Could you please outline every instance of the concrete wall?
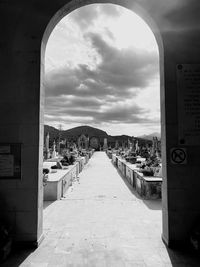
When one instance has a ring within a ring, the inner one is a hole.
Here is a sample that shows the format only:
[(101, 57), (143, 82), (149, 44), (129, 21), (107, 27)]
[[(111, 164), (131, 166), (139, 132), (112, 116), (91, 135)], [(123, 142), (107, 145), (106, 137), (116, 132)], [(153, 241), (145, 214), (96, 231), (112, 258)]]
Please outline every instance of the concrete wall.
[[(32, 241), (36, 242), (42, 237), (42, 195), (41, 164), (42, 160), (44, 91), (42, 78), (43, 68), (43, 59), (45, 48), (45, 44), (54, 25), (65, 15), (77, 7), (86, 3), (91, 3), (96, 1), (72, 0), (68, 6), (68, 0), (56, 0), (52, 1), (42, 0), (5, 0), (0, 2), (0, 50), (1, 54), (0, 77), (1, 90), (0, 105), (0, 142), (11, 142), (22, 143), (22, 177), (21, 181), (13, 180), (0, 180), (1, 217), (7, 218), (14, 228), (15, 239), (19, 241)], [(162, 146), (164, 167), (163, 206), (163, 238), (167, 244), (173, 244), (187, 239), (192, 223), (200, 212), (200, 196), (197, 189), (200, 185), (198, 161), (199, 157), (199, 146), (187, 146), (188, 154), (188, 163), (184, 165), (172, 165), (170, 161), (169, 152), (171, 148), (179, 146), (178, 133), (176, 63), (200, 63), (199, 49), (200, 45), (200, 5), (199, 0), (148, 0), (120, 0), (104, 1), (100, 0), (97, 2), (111, 2), (123, 5), (131, 9), (147, 21), (154, 32), (158, 41), (160, 51), (161, 85), (162, 131)], [(42, 39), (43, 44), (41, 49)]]

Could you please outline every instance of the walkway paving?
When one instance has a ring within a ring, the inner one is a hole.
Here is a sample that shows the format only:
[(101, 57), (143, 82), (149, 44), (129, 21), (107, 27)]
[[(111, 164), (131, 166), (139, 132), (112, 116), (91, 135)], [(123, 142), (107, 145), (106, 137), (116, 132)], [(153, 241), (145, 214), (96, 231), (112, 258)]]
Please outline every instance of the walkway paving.
[(189, 266), (200, 266), (197, 257), (186, 255), (182, 252), (176, 252), (166, 249), (161, 239), (161, 202), (157, 200), (151, 201), (144, 201), (137, 195), (120, 175), (104, 152), (96, 152), (77, 179), (70, 188), (65, 197), (61, 200), (53, 202), (46, 202), (44, 210), (44, 226), (45, 238), (39, 248), (31, 252), (24, 252), (23, 257), (16, 256), (13, 262), (18, 260), (18, 265), (12, 265), (11, 261), (3, 266), (18, 266), (45, 267), (68, 266), (109, 267), (148, 266), (152, 267), (161, 266), (178, 266), (182, 267)]

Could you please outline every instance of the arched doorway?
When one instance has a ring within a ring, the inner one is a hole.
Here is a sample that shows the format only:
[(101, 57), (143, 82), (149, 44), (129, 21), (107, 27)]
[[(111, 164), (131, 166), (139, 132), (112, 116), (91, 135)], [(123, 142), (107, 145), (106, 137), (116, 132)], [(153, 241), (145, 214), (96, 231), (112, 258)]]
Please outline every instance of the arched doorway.
[[(164, 55), (162, 39), (158, 28), (153, 20), (143, 8), (136, 4), (132, 5), (131, 1), (126, 1), (124, 4), (124, 1), (98, 1), (98, 3), (108, 3), (117, 4), (129, 9), (133, 11), (137, 14), (148, 24), (155, 36), (158, 45), (159, 51), (160, 73), (160, 93), (162, 101), (163, 101), (165, 95), (164, 88), (164, 76), (163, 69), (164, 71), (163, 60), (163, 55)], [(85, 5), (84, 1), (80, 1), (78, 5), (76, 4), (78, 3), (71, 3), (66, 5), (60, 10), (55, 15), (51, 20), (48, 25), (44, 34), (42, 44), (41, 67), (42, 65), (41, 74), (42, 72), (41, 79), (42, 77), (41, 87), (41, 91), (42, 97), (44, 94), (44, 85), (43, 81), (44, 75), (43, 76), (44, 70), (44, 58), (45, 48), (49, 37), (54, 28), (60, 20), (74, 10), (80, 7)], [(166, 152), (165, 145), (165, 123), (164, 125), (165, 110), (164, 106), (162, 106), (161, 111), (161, 119), (162, 123), (161, 124), (162, 130), (161, 128), (163, 142), (162, 143), (162, 150)], [(92, 0), (92, 1), (87, 2), (87, 6), (89, 4), (94, 4), (97, 2)], [(166, 164), (165, 163), (165, 157), (162, 159), (164, 160), (163, 164), (165, 169)]]

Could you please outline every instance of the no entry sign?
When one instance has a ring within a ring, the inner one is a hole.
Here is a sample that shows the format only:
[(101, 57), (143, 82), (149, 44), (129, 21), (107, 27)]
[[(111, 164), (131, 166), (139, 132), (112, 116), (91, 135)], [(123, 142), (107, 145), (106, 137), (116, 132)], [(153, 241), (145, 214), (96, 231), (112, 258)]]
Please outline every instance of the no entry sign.
[(170, 155), (172, 165), (173, 164), (187, 164), (187, 152), (185, 148), (173, 148), (170, 151)]

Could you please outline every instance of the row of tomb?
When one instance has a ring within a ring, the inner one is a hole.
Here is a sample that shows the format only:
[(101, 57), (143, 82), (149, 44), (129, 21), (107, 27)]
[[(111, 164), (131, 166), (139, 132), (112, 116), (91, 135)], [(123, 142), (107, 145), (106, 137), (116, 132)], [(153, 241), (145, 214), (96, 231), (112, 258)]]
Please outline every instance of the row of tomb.
[(92, 150), (84, 150), (78, 151), (76, 150), (70, 151), (63, 156), (59, 156), (54, 158), (48, 159), (43, 162), (43, 175), (44, 195), (44, 201), (54, 201), (62, 198), (65, 194), (68, 189), (72, 184), (73, 181), (77, 178), (79, 174), (92, 156), (95, 150), (91, 149)]
[[(122, 174), (141, 196), (147, 198), (160, 198), (161, 196), (162, 170), (161, 165), (161, 153), (157, 137), (153, 137), (152, 146), (140, 146), (137, 139), (129, 140), (128, 138), (127, 146), (123, 145), (120, 146), (117, 141), (114, 149), (108, 148), (107, 139), (104, 137), (104, 143), (103, 150), (107, 152), (108, 156), (112, 159), (113, 163), (119, 170)], [(73, 143), (67, 146), (62, 150), (57, 147), (54, 139), (52, 153), (50, 154), (49, 138), (49, 134), (47, 134), (45, 142), (45, 151), (46, 151), (43, 164), (44, 199), (45, 200), (54, 200), (62, 198), (73, 181), (77, 177), (96, 149), (89, 147), (90, 142), (91, 140), (84, 135), (80, 135), (78, 139), (78, 143)]]
[(155, 155), (148, 158), (145, 158), (135, 154), (130, 155), (118, 150), (107, 150), (107, 156), (111, 159), (114, 166), (118, 169), (121, 174), (143, 199), (161, 199), (162, 175), (162, 166), (161, 159)]

